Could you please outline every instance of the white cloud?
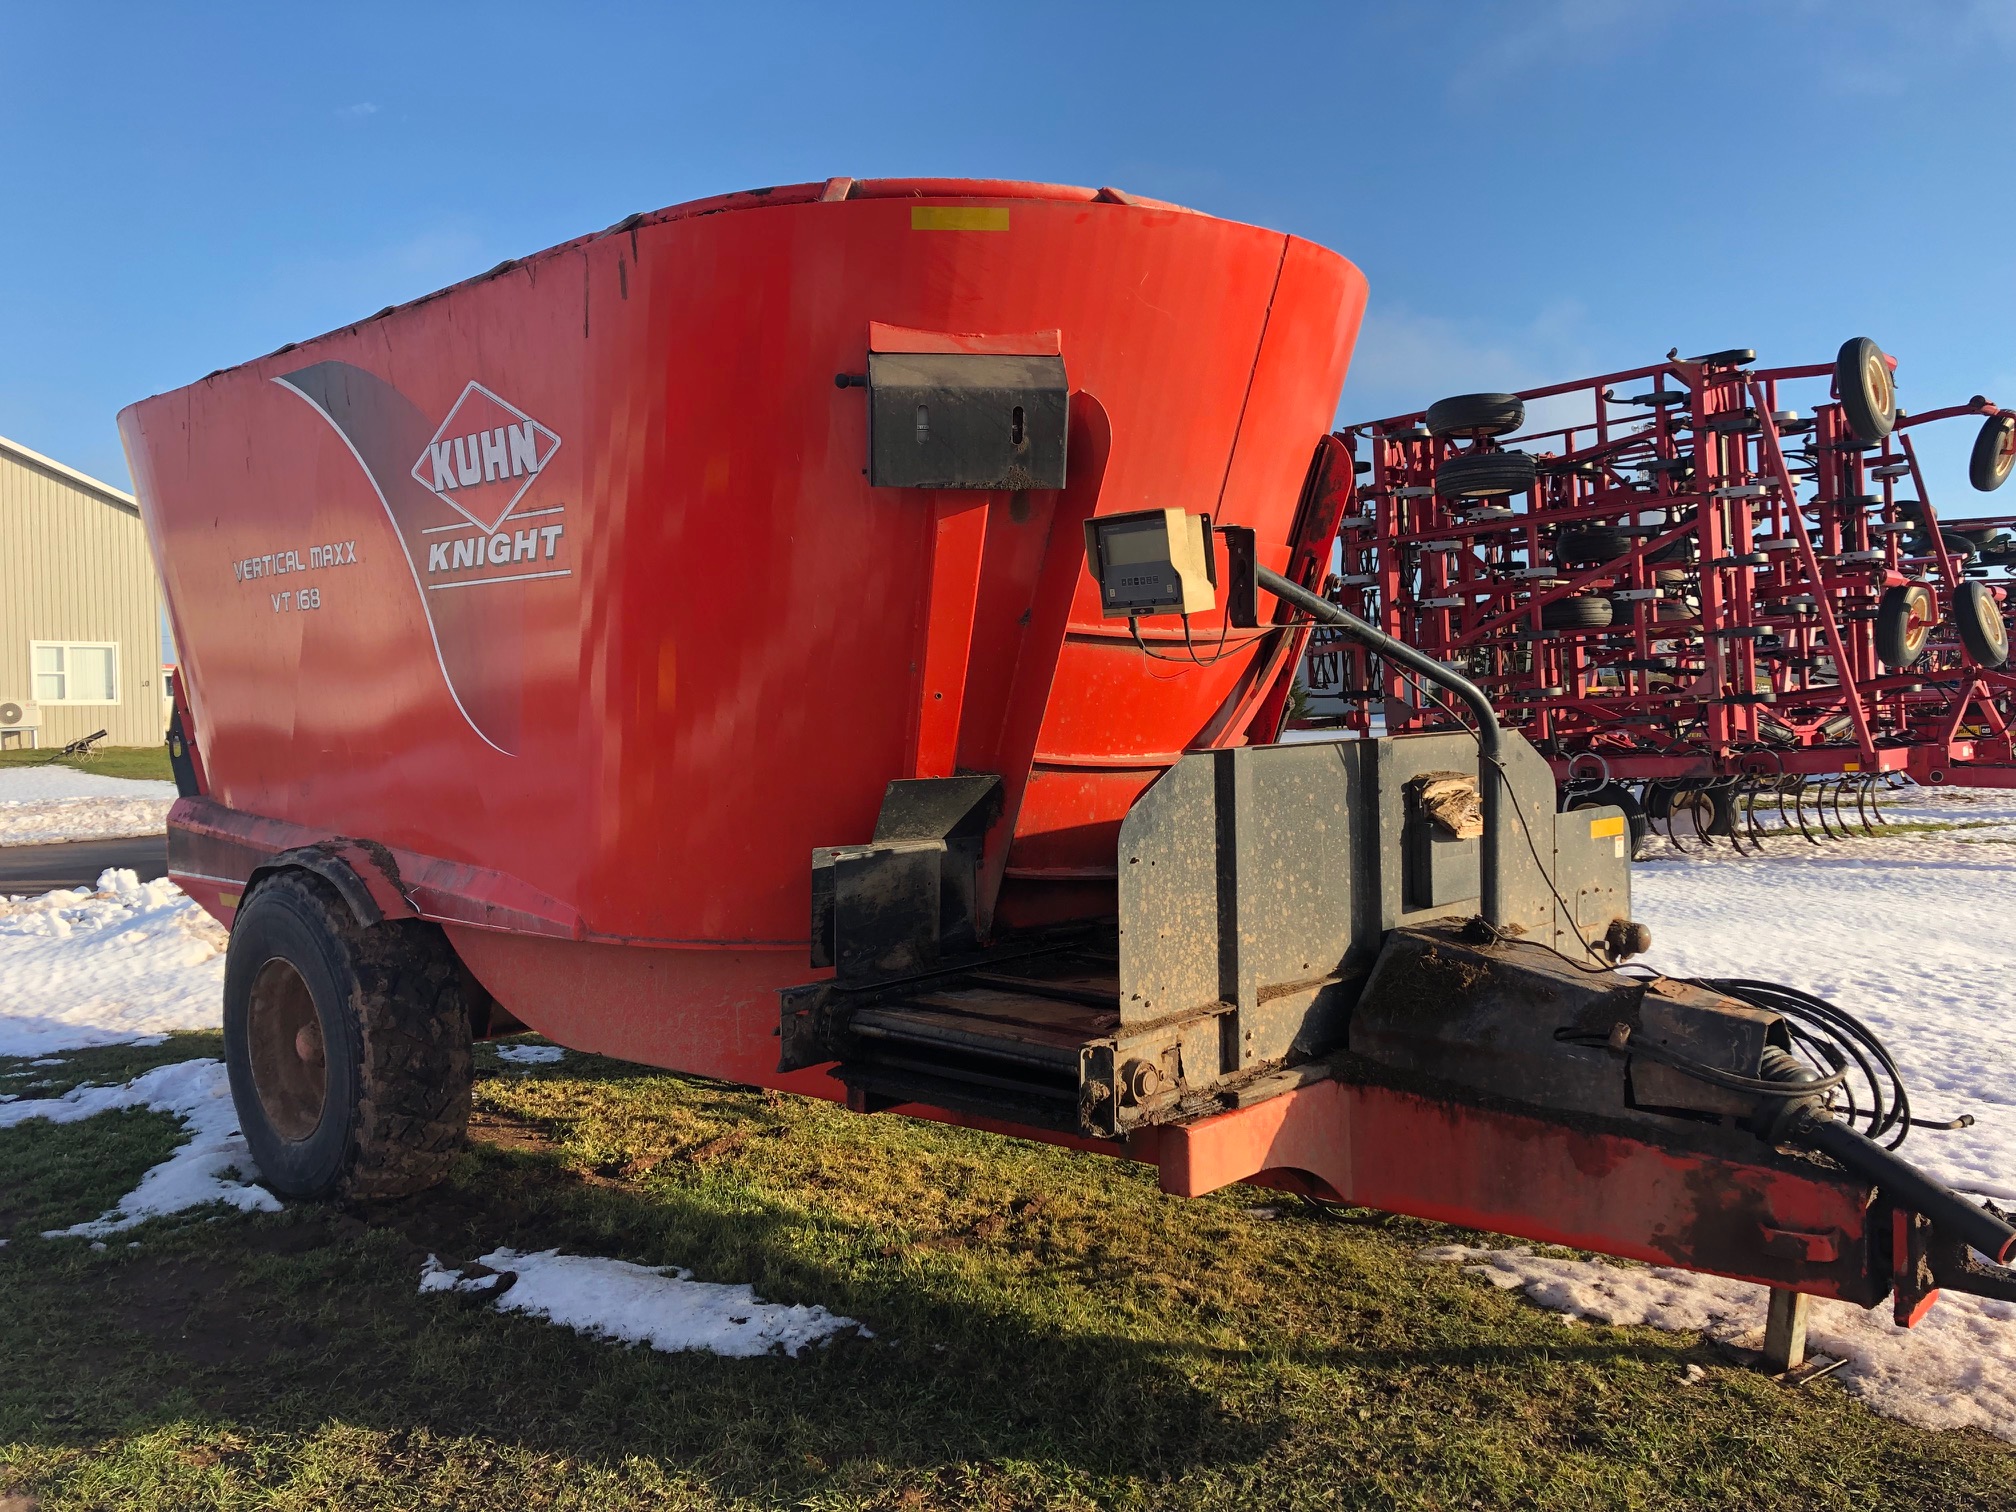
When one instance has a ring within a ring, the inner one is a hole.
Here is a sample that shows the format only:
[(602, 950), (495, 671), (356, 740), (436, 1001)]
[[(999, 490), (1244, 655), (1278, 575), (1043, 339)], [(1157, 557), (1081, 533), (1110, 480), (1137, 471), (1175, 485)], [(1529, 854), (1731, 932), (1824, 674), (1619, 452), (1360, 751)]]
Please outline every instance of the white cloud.
[(1801, 9), (1812, 26), (1813, 56), (1821, 86), (1837, 94), (1896, 98), (1949, 74), (1960, 61), (1992, 61), (1995, 55), (2016, 55), (2016, 7), (2007, 0), (1959, 0), (1955, 3), (1898, 7), (1887, 0), (1807, 0)]
[(367, 101), (351, 104), (338, 110), (337, 115), (349, 119), (361, 119), (377, 114), (380, 108), (376, 103)]
[[(1342, 417), (1354, 422), (1417, 410), (1446, 395), (1480, 392), (1511, 392), (1558, 383), (1601, 370), (1603, 365), (1588, 337), (1586, 312), (1576, 302), (1563, 300), (1542, 308), (1522, 327), (1490, 328), (1392, 306), (1367, 311), (1341, 408)], [(1542, 401), (1528, 408), (1532, 425), (1556, 426), (1585, 420), (1588, 407), (1572, 399)]]
[(1533, 72), (1546, 68), (1606, 61), (1623, 52), (1647, 45), (1667, 23), (1655, 9), (1625, 0), (1517, 0), (1496, 10), (1501, 24), (1476, 27), (1477, 42), (1458, 56), (1445, 79), (1445, 91), (1453, 100), (1479, 95), (1493, 98), (1530, 83)]

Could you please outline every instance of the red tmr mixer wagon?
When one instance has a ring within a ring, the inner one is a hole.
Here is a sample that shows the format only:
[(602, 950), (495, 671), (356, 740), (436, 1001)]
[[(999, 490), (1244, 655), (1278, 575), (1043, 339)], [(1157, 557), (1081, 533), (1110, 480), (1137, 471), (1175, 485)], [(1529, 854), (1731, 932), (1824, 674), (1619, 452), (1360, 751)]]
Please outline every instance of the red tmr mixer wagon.
[[(530, 1027), (564, 1044), (642, 1063), (978, 1125), (1148, 1161), (1179, 1195), (1243, 1180), (1588, 1248), (1919, 1313), (1937, 1285), (2013, 1294), (2008, 1223), (1920, 1175), (1878, 1142), (1909, 1125), (1880, 1049), (1846, 1013), (1787, 989), (1617, 971), (1646, 935), (1632, 920), (1621, 812), (1556, 814), (1550, 768), (1467, 681), (1320, 598), (1352, 463), (1329, 429), (1367, 293), (1354, 266), (1313, 243), (1119, 193), (1011, 182), (841, 180), (727, 196), (641, 216), (128, 409), (119, 417), (180, 647), (170, 875), (230, 928), (224, 1031), (237, 1110), (265, 1179), (288, 1195), (393, 1195), (437, 1180), (464, 1134), (474, 1038)], [(1330, 743), (1274, 745), (1309, 625), (1319, 619), (1415, 669), (1471, 708), (1478, 728)]]

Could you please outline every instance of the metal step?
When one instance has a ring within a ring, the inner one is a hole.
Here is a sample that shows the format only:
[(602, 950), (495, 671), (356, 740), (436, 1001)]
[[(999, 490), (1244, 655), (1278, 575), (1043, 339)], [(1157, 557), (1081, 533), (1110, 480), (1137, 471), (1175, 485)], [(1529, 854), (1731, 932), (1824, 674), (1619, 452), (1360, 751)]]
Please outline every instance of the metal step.
[(1074, 1132), (1112, 1132), (1112, 1109), (1101, 1119), (1098, 1104), (1110, 1100), (1114, 1037), (1119, 1025), (1117, 975), (1106, 962), (1075, 955), (996, 965), (963, 973), (855, 1008), (844, 1017), (845, 1053), (834, 1073), (850, 1088), (850, 1100), (880, 1107), (903, 1101), (927, 1102), (982, 1116)]

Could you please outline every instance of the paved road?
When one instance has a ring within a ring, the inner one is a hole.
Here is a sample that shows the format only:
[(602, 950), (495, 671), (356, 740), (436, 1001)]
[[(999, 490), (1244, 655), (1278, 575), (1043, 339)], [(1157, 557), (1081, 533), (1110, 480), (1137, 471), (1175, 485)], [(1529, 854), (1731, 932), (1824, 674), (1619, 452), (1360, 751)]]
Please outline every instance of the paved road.
[(132, 868), (144, 882), (166, 875), (166, 835), (162, 834), (137, 838), (79, 841), (66, 843), (0, 847), (0, 894), (33, 894), (66, 887), (91, 887), (106, 868)]

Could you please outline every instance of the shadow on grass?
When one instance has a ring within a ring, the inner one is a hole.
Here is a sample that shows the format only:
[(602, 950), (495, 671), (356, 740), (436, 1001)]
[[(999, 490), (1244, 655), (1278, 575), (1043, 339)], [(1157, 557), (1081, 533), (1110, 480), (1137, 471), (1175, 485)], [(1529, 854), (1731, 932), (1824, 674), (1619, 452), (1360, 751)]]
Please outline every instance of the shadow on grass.
[[(491, 1112), (448, 1186), (416, 1198), (362, 1206), (304, 1203), (272, 1217), (197, 1219), (138, 1230), (139, 1250), (16, 1242), (0, 1258), (0, 1443), (77, 1450), (184, 1424), (284, 1441), (340, 1424), (405, 1444), (415, 1435), (472, 1436), (603, 1474), (643, 1458), (719, 1494), (773, 1500), (805, 1496), (843, 1469), (872, 1485), (1034, 1473), (1044, 1494), (1195, 1479), (1305, 1501), (1363, 1454), (1445, 1490), (1509, 1477), (1489, 1505), (1525, 1504), (1570, 1459), (1662, 1485), (1698, 1471), (1675, 1443), (1719, 1443), (1732, 1417), (1770, 1434), (1853, 1411), (1870, 1434), (1822, 1437), (1794, 1480), (1835, 1484), (1835, 1459), (1860, 1453), (1872, 1463), (1838, 1482), (1893, 1491), (1941, 1462), (1940, 1443), (1813, 1393), (1759, 1397), (1748, 1382), (1672, 1397), (1678, 1361), (1711, 1358), (1683, 1337), (1576, 1328), (1409, 1257), (1416, 1236), (1295, 1220), (1253, 1224), (1227, 1205), (1163, 1200), (1126, 1166), (952, 1130), (848, 1117), (692, 1079), (653, 1081), (617, 1064), (571, 1056), (565, 1068), (507, 1082), (539, 1116)], [(502, 1246), (687, 1266), (702, 1280), (748, 1282), (765, 1301), (822, 1304), (875, 1330), (787, 1357), (743, 1360), (624, 1347), (493, 1308), (485, 1296), (417, 1294), (424, 1256), (457, 1265)], [(925, 1189), (949, 1160), (971, 1160), (1002, 1209), (1015, 1189), (1056, 1192), (1065, 1239), (971, 1222), (973, 1206)], [(579, 1155), (578, 1123), (670, 1147), (640, 1174), (609, 1175)], [(1702, 1473), (1741, 1479), (1787, 1473), (1743, 1449)], [(1956, 1480), (1983, 1471), (1979, 1448), (1941, 1472)], [(0, 1197), (16, 1180), (0, 1146)]]
[[(20, 1369), (0, 1391), (0, 1432), (17, 1441), (63, 1445), (219, 1413), (246, 1427), (301, 1432), (327, 1422), (503, 1438), (545, 1454), (613, 1466), (636, 1454), (674, 1462), (726, 1490), (753, 1494), (851, 1460), (922, 1470), (981, 1461), (1060, 1461), (1092, 1475), (1153, 1478), (1262, 1457), (1285, 1431), (1280, 1412), (1235, 1387), (1255, 1349), (1144, 1337), (1089, 1315), (1052, 1317), (951, 1261), (891, 1252), (886, 1233), (733, 1189), (660, 1187), (644, 1192), (567, 1173), (542, 1154), (477, 1147), (448, 1187), (418, 1198), (351, 1209), (304, 1204), (274, 1218), (230, 1219), (139, 1231), (141, 1250), (94, 1253), (75, 1243), (17, 1245), (2, 1263), (17, 1302), (0, 1338)], [(740, 1360), (621, 1347), (522, 1316), (497, 1315), (482, 1297), (418, 1296), (419, 1263), (428, 1252), (454, 1263), (504, 1245), (690, 1266), (704, 1279), (747, 1280), (766, 1301), (820, 1303), (871, 1325), (875, 1339), (844, 1337), (794, 1358)], [(1520, 1360), (1531, 1347), (1481, 1345), (1386, 1351), (1339, 1347), (1266, 1351), (1275, 1363), (1306, 1369), (1476, 1368)], [(1551, 1351), (1596, 1362), (1659, 1351), (1592, 1334)]]

